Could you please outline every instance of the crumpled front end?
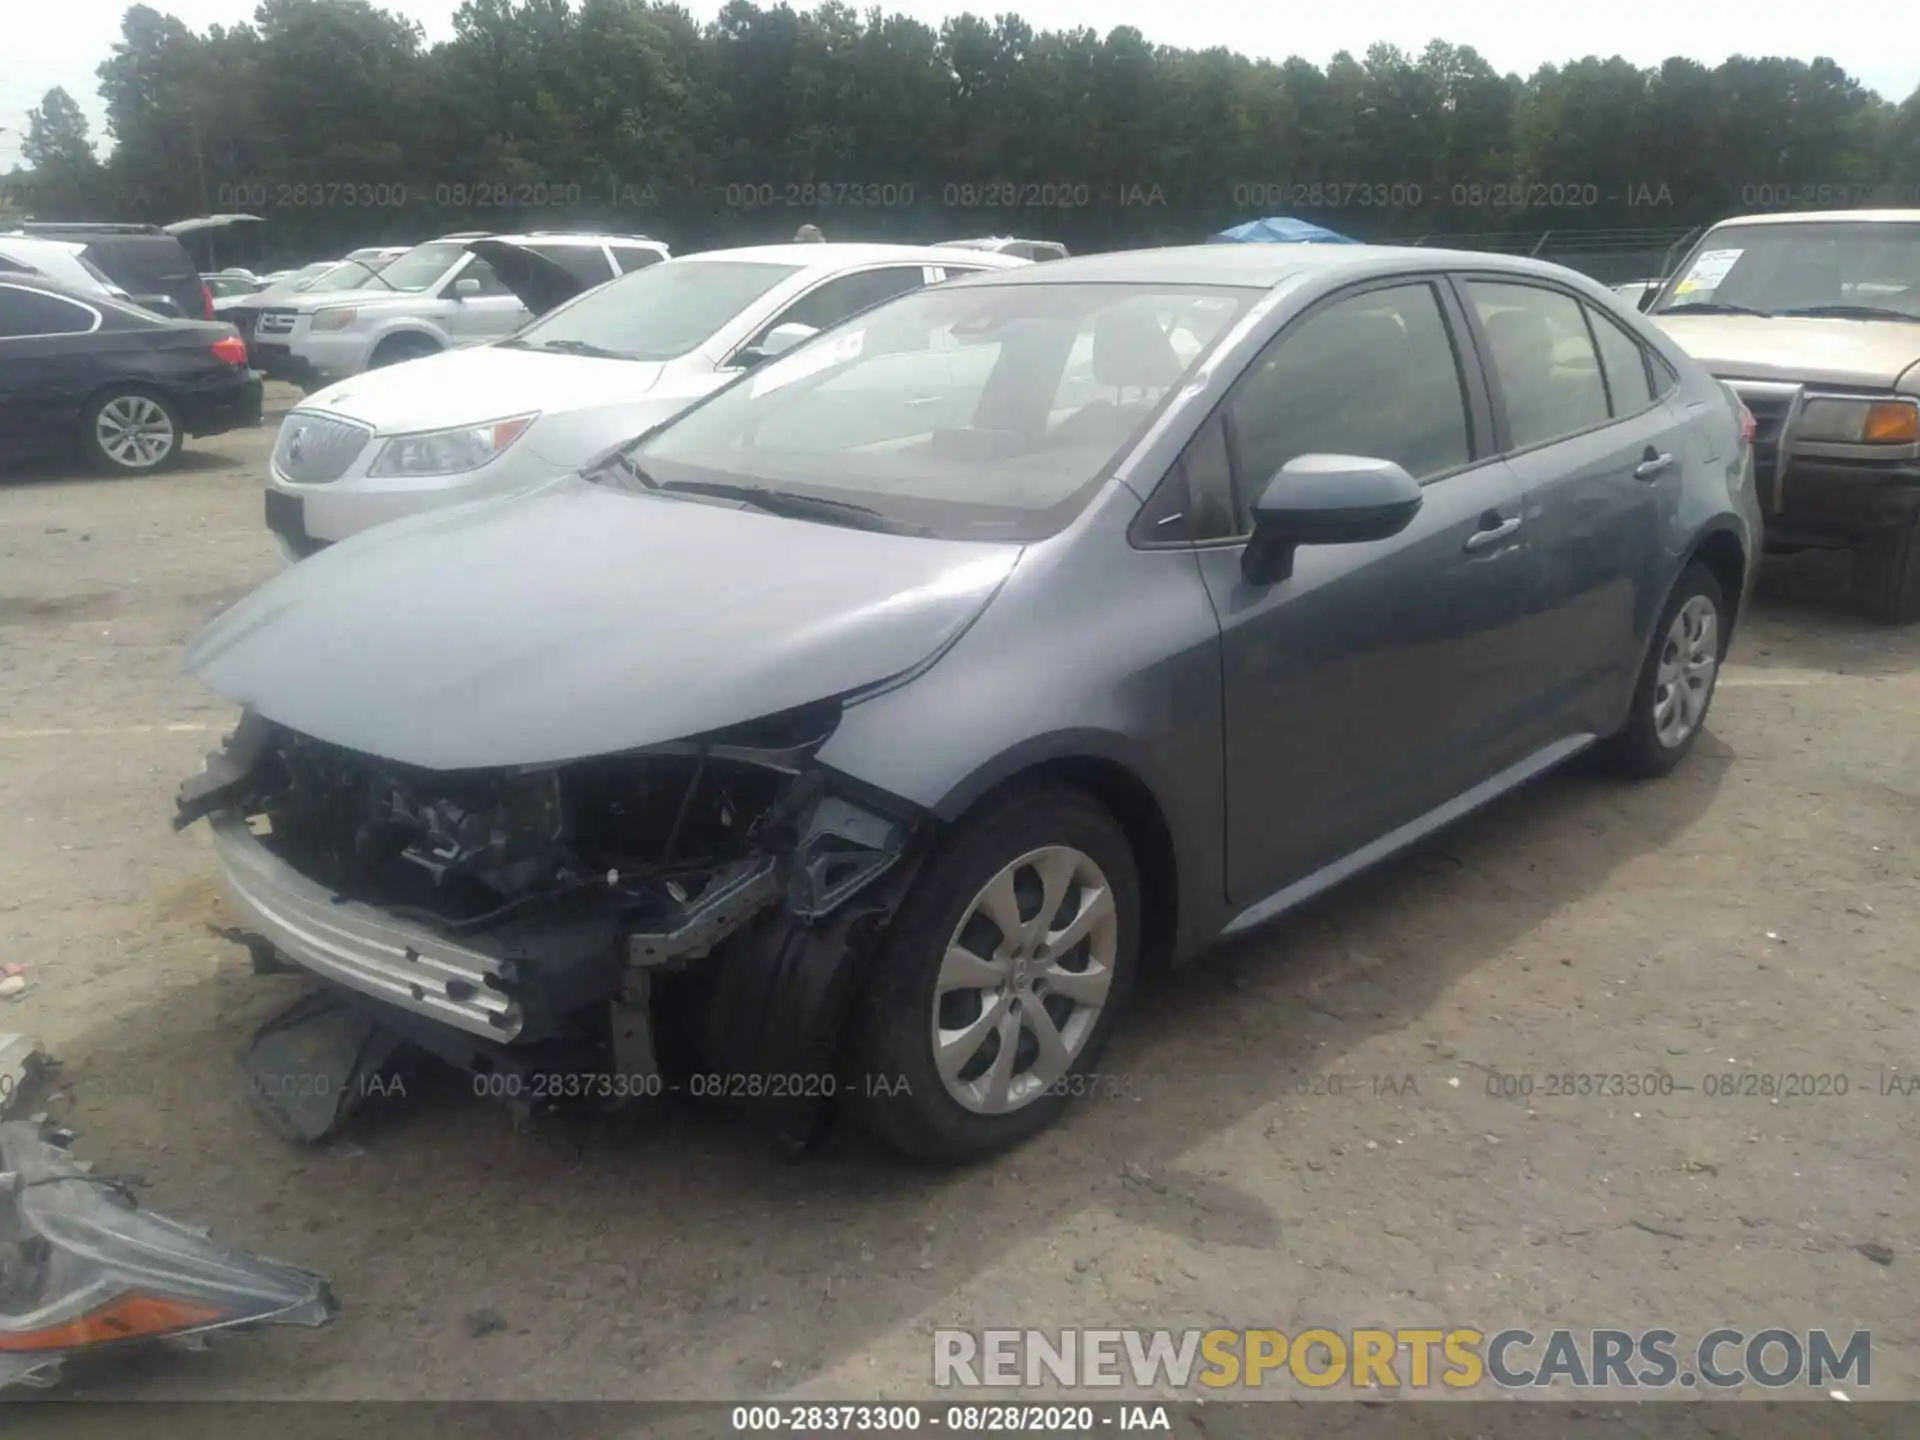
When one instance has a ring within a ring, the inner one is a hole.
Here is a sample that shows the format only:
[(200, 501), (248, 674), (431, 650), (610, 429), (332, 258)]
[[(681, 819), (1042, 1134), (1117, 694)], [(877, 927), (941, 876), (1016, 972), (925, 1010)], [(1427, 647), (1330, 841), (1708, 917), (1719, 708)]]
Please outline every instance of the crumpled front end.
[(51, 1385), (68, 1357), (109, 1347), (159, 1341), (197, 1348), (211, 1332), (261, 1325), (322, 1326), (334, 1318), (337, 1308), (325, 1280), (313, 1273), (216, 1245), (204, 1233), (143, 1210), (49, 1138), (38, 1123), (0, 1122), (0, 1385)]
[[(758, 1040), (722, 1059), (702, 1046), (708, 1066), (823, 1069), (844, 986), (830, 977), (850, 963), (859, 947), (833, 924), (852, 900), (901, 866), (922, 826), (918, 816), (816, 766), (811, 756), (838, 723), (838, 704), (825, 703), (694, 739), (562, 765), (445, 773), (388, 762), (302, 735), (248, 713), (222, 753), (181, 790), (176, 827), (206, 818), (245, 939), (265, 968), (291, 963), (352, 997), (400, 1036), (472, 1071), (506, 1076), (493, 1089), (508, 1096), (566, 1099), (548, 1076), (567, 1074), (573, 1093), (594, 1093), (593, 1075), (617, 1077), (619, 1095), (659, 1093), (662, 1013), (741, 986), (696, 971), (744, 972), (748, 988), (777, 989), (800, 953), (789, 1017), (777, 1054)], [(700, 1014), (689, 1027), (710, 1037), (727, 1025)], [(301, 1088), (272, 1080), (255, 1094)], [(804, 1056), (784, 1053), (805, 1032)], [(882, 922), (889, 906), (859, 912)], [(351, 1071), (333, 1076), (343, 1094)]]

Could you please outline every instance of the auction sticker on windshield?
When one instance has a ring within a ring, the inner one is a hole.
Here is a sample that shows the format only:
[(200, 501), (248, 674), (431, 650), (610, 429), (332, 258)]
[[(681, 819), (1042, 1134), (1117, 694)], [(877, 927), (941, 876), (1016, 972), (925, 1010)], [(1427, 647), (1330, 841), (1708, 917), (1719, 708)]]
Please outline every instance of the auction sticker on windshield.
[(1683, 295), (1699, 290), (1711, 290), (1717, 287), (1744, 253), (1742, 248), (1707, 250), (1698, 257), (1686, 276), (1676, 288), (1676, 295)]

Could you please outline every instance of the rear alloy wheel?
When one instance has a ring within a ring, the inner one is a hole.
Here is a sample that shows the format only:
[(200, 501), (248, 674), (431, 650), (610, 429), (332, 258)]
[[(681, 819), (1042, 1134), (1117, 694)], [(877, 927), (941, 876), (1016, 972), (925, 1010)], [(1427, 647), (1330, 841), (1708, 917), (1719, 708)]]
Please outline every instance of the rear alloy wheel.
[(1727, 635), (1724, 597), (1716, 576), (1703, 565), (1693, 564), (1683, 573), (1662, 614), (1634, 696), (1627, 724), (1606, 742), (1609, 756), (1624, 773), (1643, 778), (1662, 776), (1676, 766), (1701, 734), (1714, 692)]
[(180, 421), (170, 406), (157, 395), (140, 390), (109, 391), (89, 406), (84, 423), (83, 442), (95, 464), (115, 473), (148, 473), (165, 468), (178, 457), (182, 436)]
[(1856, 599), (1870, 617), (1889, 624), (1909, 624), (1920, 620), (1920, 516), (1897, 527), (1878, 533), (1860, 543), (1856, 550), (1853, 586)]
[(999, 801), (956, 835), (921, 873), (877, 964), (858, 1098), (872, 1128), (899, 1149), (929, 1159), (960, 1161), (983, 1157), (1019, 1143), (1051, 1124), (1084, 1080), (1109, 1036), (1131, 986), (1139, 942), (1139, 895), (1134, 861), (1124, 834), (1103, 808), (1077, 791), (1053, 789)]

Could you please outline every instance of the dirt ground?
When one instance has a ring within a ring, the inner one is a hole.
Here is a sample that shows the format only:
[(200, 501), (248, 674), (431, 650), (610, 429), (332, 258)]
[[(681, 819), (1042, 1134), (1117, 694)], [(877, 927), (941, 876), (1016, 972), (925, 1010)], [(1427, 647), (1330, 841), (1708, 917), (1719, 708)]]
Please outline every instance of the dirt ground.
[[(180, 643), (202, 620), (279, 569), (259, 512), (268, 429), (198, 442), (176, 474), (131, 482), (46, 474), (0, 488), (0, 960), (28, 966), (30, 990), (0, 1010), (0, 1029), (35, 1032), (64, 1063), (54, 1107), (101, 1169), (132, 1176), (147, 1204), (228, 1239), (330, 1275), (344, 1311), (327, 1331), (275, 1331), (76, 1376), (83, 1393), (106, 1397), (522, 1398), (897, 1397), (928, 1394), (934, 1326), (1415, 1326), (1670, 1328), (1691, 1339), (1718, 1326), (1873, 1331), (1873, 1398), (1920, 1398), (1920, 1314), (1912, 1304), (1920, 1095), (1887, 1094), (1884, 1074), (1920, 1069), (1920, 632), (1874, 628), (1838, 603), (1845, 560), (1772, 573), (1722, 680), (1709, 732), (1677, 776), (1636, 788), (1573, 772), (1549, 779), (1272, 929), (1150, 989), (1106, 1063), (1118, 1093), (1081, 1103), (1060, 1128), (1010, 1158), (954, 1174), (907, 1168), (856, 1135), (793, 1167), (750, 1130), (681, 1106), (618, 1121), (517, 1121), (452, 1078), (368, 1107), (344, 1143), (303, 1151), (275, 1137), (248, 1104), (234, 1063), (253, 1027), (292, 996), (297, 981), (258, 978), (232, 943), (204, 835), (170, 832), (171, 795), (231, 722), (230, 710), (179, 671)], [(1650, 1098), (1550, 1097), (1547, 1075), (1664, 1071), (1692, 1089)], [(1704, 1076), (1846, 1076), (1812, 1099), (1708, 1094)], [(1536, 1079), (1530, 1100), (1488, 1094), (1493, 1074)]]

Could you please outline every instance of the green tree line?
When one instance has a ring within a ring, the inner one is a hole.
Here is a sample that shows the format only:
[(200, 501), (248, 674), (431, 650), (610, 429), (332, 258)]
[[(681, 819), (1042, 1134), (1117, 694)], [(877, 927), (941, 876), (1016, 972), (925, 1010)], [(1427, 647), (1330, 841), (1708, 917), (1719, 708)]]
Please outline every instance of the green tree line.
[(783, 237), (810, 220), (833, 238), (923, 238), (999, 232), (1063, 240), (1078, 250), (1191, 239), (1262, 214), (1300, 215), (1361, 239), (1687, 227), (1749, 210), (1920, 202), (1920, 90), (1901, 105), (1865, 89), (1832, 61), (1736, 57), (1714, 68), (1676, 57), (1651, 70), (1599, 57), (1502, 76), (1471, 48), (1435, 42), (1415, 56), (1385, 43), (1321, 66), (1151, 44), (1135, 29), (1038, 31), (1016, 16), (956, 16), (936, 30), (909, 18), (829, 3), (807, 12), (734, 0), (709, 24), (655, 0), (465, 0), (449, 41), (428, 46), (416, 24), (360, 0), (263, 0), (251, 23), (197, 33), (176, 17), (135, 4), (98, 76), (113, 144), (101, 159), (78, 104), (56, 88), (31, 115), (23, 168), (0, 182), (12, 207), (41, 217), (155, 220), (238, 210), (269, 219), (264, 249), (303, 256), (452, 230), (601, 226), (665, 238), (678, 249)]

